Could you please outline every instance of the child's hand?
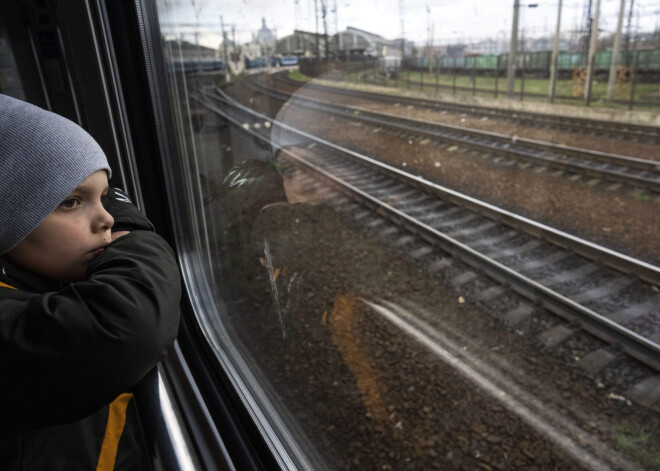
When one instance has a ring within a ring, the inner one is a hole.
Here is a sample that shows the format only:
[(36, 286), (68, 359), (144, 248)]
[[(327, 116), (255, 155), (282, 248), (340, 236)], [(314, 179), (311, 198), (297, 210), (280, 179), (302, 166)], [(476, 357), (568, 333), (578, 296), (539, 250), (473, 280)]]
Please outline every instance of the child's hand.
[(119, 231), (111, 233), (111, 240), (113, 241), (121, 237), (130, 233), (130, 231)]

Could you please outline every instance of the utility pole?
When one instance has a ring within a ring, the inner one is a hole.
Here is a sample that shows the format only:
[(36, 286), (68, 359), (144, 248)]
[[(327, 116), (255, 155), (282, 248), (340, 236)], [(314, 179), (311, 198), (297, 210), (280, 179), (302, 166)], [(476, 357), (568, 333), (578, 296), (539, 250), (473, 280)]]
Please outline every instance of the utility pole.
[[(435, 52), (433, 47), (434, 39), (434, 32), (435, 26), (434, 22), (431, 26), (431, 37), (430, 46), (431, 44), (429, 55), (429, 73), (432, 73), (432, 61), (434, 58), (434, 52)], [(437, 68), (437, 63), (436, 65), (436, 70)]]
[(239, 53), (238, 49), (236, 45), (235, 29), (235, 25), (232, 25), (232, 35), (233, 53), (235, 60), (234, 62), (235, 66), (235, 70), (238, 70), (238, 61)]
[(227, 35), (225, 31), (223, 19), (222, 14), (220, 17), (221, 29), (223, 40), (224, 59), (224, 63), (226, 68), (226, 78), (227, 82), (231, 82), (231, 74), (229, 66), (228, 54), (227, 49)]
[(197, 57), (197, 71), (199, 74), (202, 70), (202, 66), (201, 53), (199, 43), (199, 11), (195, 4), (195, 0), (192, 0), (191, 2), (195, 12), (196, 23), (194, 36), (195, 38), (195, 53)]
[(432, 53), (431, 48), (432, 50), (431, 27), (431, 20), (430, 9), (427, 3), (426, 7), (427, 15), (427, 50), (426, 50), (428, 62), (428, 72), (431, 73), (431, 69), (432, 67), (431, 63), (432, 57)]
[(300, 6), (299, 0), (295, 0), (294, 6), (295, 24), (294, 35), (296, 51), (294, 52), (304, 55), (303, 45), (301, 44), (300, 35), (298, 32), (300, 29), (300, 19), (301, 15)]
[(556, 29), (555, 33), (552, 56), (551, 63), (551, 72), (550, 79), (549, 94), (550, 102), (554, 104), (554, 101), (556, 90), (557, 73), (558, 57), (560, 42), (560, 28), (561, 20), (562, 0), (559, 0), (558, 8)]
[(617, 76), (618, 67), (619, 63), (618, 59), (620, 47), (620, 42), (625, 6), (625, 0), (621, 0), (617, 26), (613, 45), (611, 62), (608, 80), (607, 95), (607, 100), (610, 101), (614, 98), (614, 94)]
[(327, 20), (326, 18), (327, 14), (326, 0), (321, 0), (322, 15), (324, 31), (325, 49), (325, 62), (329, 62), (329, 43), (328, 39)]
[[(634, 11), (634, 0), (631, 0), (627, 23), (627, 31), (626, 36), (625, 47), (626, 51), (630, 51), (631, 42), (632, 38), (632, 19)], [(631, 56), (629, 53), (627, 56), (627, 64), (625, 65), (630, 65), (629, 61)]]
[(515, 84), (516, 60), (517, 41), (518, 29), (518, 18), (520, 6), (519, 0), (514, 0), (514, 6), (512, 30), (508, 60), (507, 77), (507, 89), (506, 96), (509, 98), (513, 98), (514, 94)]
[(400, 17), (401, 35), (401, 65), (403, 68), (403, 62), (405, 58), (405, 42), (404, 19), (404, 5), (403, 0), (399, 0), (399, 13)]
[(594, 17), (592, 21), (587, 63), (586, 86), (584, 90), (584, 97), (587, 102), (588, 106), (591, 99), (591, 95), (594, 72), (594, 59), (597, 45), (598, 27), (600, 7), (600, 0), (596, 0), (596, 7)]
[(580, 41), (580, 48), (581, 52), (584, 52), (586, 58), (588, 51), (591, 34), (592, 24), (593, 17), (591, 16), (592, 6), (593, 0), (587, 0), (586, 4), (586, 8), (584, 8), (583, 17), (583, 22), (584, 28)]
[(338, 21), (338, 13), (337, 0), (334, 0), (335, 25), (335, 29), (337, 37), (336, 38), (336, 43), (337, 51), (335, 60), (339, 62), (339, 56), (342, 49), (342, 42), (341, 35), (339, 30)]
[(314, 0), (315, 18), (316, 29), (315, 32), (315, 39), (317, 62), (321, 61), (320, 60), (319, 34), (318, 19), (318, 0)]

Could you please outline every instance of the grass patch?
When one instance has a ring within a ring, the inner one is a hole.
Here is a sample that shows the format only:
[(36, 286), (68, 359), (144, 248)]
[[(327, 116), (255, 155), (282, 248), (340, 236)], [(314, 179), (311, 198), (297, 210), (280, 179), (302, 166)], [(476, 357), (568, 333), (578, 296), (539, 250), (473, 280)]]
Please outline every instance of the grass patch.
[[(422, 82), (429, 85), (435, 85), (437, 79), (438, 85), (452, 85), (454, 81), (454, 76), (450, 74), (439, 74), (416, 71), (404, 71), (401, 75), (404, 87), (409, 79), (412, 82)], [(514, 91), (519, 94), (525, 87), (523, 92), (548, 96), (549, 80), (530, 77), (524, 79), (517, 77), (515, 81)], [(495, 90), (496, 78), (491, 76), (482, 76), (478, 75), (473, 78), (468, 75), (456, 75), (455, 80), (457, 87), (478, 88)], [(658, 97), (658, 85), (651, 83), (639, 83), (635, 85), (634, 98), (636, 102), (643, 102)], [(579, 98), (583, 95), (571, 79), (563, 79), (557, 81), (556, 93), (561, 96)], [(602, 80), (594, 80), (592, 88), (592, 101), (604, 101), (607, 94), (607, 82)], [(623, 87), (614, 99), (627, 101), (630, 97), (630, 87)], [(506, 77), (498, 77), (497, 82), (498, 87), (501, 92), (506, 89)], [(656, 103), (657, 108), (660, 103)]]
[(311, 78), (305, 75), (301, 74), (299, 70), (297, 69), (293, 69), (288, 72), (288, 78), (289, 78), (293, 80), (303, 82), (307, 82), (311, 80)]
[(630, 424), (625, 421), (614, 426), (611, 433), (611, 437), (614, 445), (617, 450), (624, 453), (632, 458), (647, 469), (660, 469), (660, 431), (650, 432), (642, 428)]
[[(404, 70), (397, 79), (386, 78), (375, 73), (375, 70), (347, 73), (344, 77), (344, 81), (362, 83), (366, 82), (396, 89), (408, 89), (432, 93), (436, 91), (453, 92), (460, 94), (497, 97), (504, 97), (506, 91), (507, 77), (458, 75), (441, 73)], [(605, 108), (628, 109), (630, 96), (630, 86), (617, 91), (613, 101), (606, 101), (607, 82), (601, 79), (593, 82), (590, 106), (594, 108)], [(549, 80), (529, 77), (515, 79), (514, 91), (517, 100), (524, 90), (524, 101), (549, 102), (548, 93)], [(660, 111), (660, 94), (657, 84), (647, 83), (637, 83), (634, 92), (634, 110)], [(557, 80), (555, 102), (576, 106), (585, 106), (585, 101), (579, 87), (570, 79)]]

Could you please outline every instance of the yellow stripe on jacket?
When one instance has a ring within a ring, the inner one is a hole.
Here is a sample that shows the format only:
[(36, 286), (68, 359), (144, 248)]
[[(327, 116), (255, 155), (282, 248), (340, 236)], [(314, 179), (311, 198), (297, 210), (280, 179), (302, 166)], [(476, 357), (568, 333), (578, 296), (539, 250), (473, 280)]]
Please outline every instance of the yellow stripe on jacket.
[(6, 284), (2, 282), (0, 282), (0, 287), (5, 287), (16, 290), (16, 288), (7, 284)]
[(109, 407), (109, 414), (105, 434), (103, 440), (99, 457), (97, 464), (96, 471), (112, 471), (114, 468), (119, 442), (125, 425), (127, 408), (129, 401), (133, 398), (133, 393), (123, 393), (112, 402)]

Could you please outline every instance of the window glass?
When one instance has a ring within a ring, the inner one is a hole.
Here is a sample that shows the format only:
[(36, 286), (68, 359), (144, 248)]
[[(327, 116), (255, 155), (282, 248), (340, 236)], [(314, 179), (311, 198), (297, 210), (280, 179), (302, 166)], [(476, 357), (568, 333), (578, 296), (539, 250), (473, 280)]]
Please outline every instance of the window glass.
[(660, 50), (655, 2), (496, 2), (162, 1), (157, 2), (172, 109), (179, 139), (178, 200), (190, 222), (182, 231), (190, 291), (196, 298), (200, 326), (283, 465), (316, 469), (658, 469), (660, 465), (660, 319), (658, 118)]
[(13, 53), (9, 41), (4, 21), (0, 20), (0, 92), (18, 99), (25, 99), (23, 88), (19, 77)]

